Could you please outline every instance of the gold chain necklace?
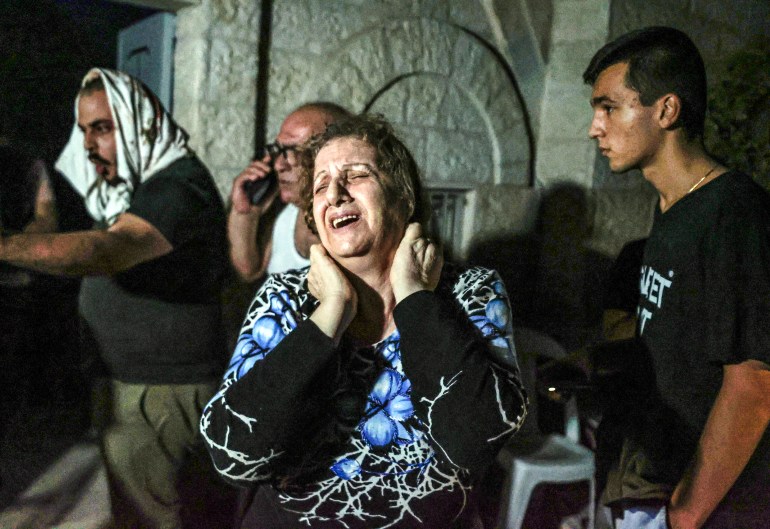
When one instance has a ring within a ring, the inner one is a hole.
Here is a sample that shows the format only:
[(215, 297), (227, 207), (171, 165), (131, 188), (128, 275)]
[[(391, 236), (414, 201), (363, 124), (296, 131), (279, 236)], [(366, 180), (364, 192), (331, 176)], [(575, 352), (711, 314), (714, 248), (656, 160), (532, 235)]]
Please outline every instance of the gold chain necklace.
[(685, 194), (685, 196), (691, 193), (717, 168), (719, 164), (717, 162), (712, 168), (691, 187)]

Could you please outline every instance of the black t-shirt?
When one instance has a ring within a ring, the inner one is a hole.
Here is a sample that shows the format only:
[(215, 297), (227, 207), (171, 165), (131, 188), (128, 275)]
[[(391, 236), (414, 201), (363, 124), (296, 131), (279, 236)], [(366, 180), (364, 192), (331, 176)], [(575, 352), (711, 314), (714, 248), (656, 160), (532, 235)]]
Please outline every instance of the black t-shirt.
[(220, 289), (227, 266), (226, 233), (226, 216), (220, 196), (208, 171), (194, 156), (178, 160), (139, 186), (133, 195), (129, 212), (150, 222), (173, 246), (172, 252), (110, 277), (91, 277), (84, 279), (81, 289), (81, 308), (89, 333), (110, 375), (126, 382), (149, 383), (195, 383), (220, 375), (224, 346), (221, 326)]
[[(754, 359), (770, 364), (770, 196), (744, 173), (728, 172), (674, 204), (666, 213), (657, 212), (652, 231), (646, 245), (641, 273), (638, 329), (647, 354), (651, 378), (646, 401), (641, 401), (627, 438), (625, 476), (639, 479), (670, 492), (695, 453), (698, 441), (722, 382), (723, 366)], [(770, 520), (770, 435), (766, 431), (764, 437), (744, 471), (706, 527), (756, 527), (754, 520)], [(722, 523), (715, 520), (729, 512), (731, 517)], [(622, 492), (627, 497), (634, 497), (630, 486)]]

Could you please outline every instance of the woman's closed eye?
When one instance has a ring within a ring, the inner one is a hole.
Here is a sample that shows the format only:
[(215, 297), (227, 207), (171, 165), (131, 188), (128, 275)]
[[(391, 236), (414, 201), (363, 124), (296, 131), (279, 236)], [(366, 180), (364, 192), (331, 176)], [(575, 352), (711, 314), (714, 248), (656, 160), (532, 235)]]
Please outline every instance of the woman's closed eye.
[(324, 192), (328, 188), (330, 177), (327, 175), (322, 175), (324, 176), (317, 177), (314, 184), (313, 191), (313, 195), (318, 194)]
[[(347, 170), (340, 172), (338, 176), (335, 177), (339, 182), (343, 186), (353, 185), (373, 176), (374, 173), (370, 171), (361, 169), (356, 169), (352, 170)], [(328, 176), (324, 176), (317, 179), (313, 191), (314, 194), (324, 193), (329, 186), (333, 177)]]
[(345, 172), (344, 179), (347, 182), (354, 182), (372, 176), (371, 172), (363, 170), (353, 170)]

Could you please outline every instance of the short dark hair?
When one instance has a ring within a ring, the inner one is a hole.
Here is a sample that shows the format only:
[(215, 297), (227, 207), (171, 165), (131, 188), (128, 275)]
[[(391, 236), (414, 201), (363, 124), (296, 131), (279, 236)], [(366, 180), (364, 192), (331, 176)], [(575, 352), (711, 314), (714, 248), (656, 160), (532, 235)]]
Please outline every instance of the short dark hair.
[(585, 83), (593, 85), (601, 73), (609, 67), (618, 63), (628, 63), (625, 85), (638, 93), (642, 104), (648, 106), (667, 93), (675, 93), (682, 102), (680, 117), (681, 124), (689, 138), (702, 137), (707, 105), (707, 90), (705, 66), (697, 47), (684, 32), (669, 27), (655, 26), (632, 31), (604, 45), (593, 57), (583, 75)]
[(419, 169), (409, 150), (396, 135), (391, 125), (380, 114), (359, 114), (331, 123), (324, 132), (311, 138), (302, 148), (300, 156), (300, 199), (306, 222), (313, 232), (317, 233), (313, 213), (313, 175), (316, 156), (323, 147), (335, 139), (344, 138), (355, 138), (364, 141), (375, 149), (375, 161), (379, 170), (390, 178), (384, 179), (384, 187), (388, 202), (396, 207), (403, 207), (408, 222), (428, 222), (431, 208), (427, 206), (423, 193)]

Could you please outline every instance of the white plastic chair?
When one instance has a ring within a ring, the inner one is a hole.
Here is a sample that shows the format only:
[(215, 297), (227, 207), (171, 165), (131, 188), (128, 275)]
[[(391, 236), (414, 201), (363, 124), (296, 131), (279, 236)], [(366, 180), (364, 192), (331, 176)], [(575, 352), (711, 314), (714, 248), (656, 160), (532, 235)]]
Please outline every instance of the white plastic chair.
[(565, 435), (553, 434), (544, 437), (537, 429), (536, 390), (535, 382), (536, 356), (560, 358), (566, 355), (564, 348), (550, 336), (532, 329), (518, 328), (513, 332), (524, 385), (530, 397), (530, 410), (523, 429), (499, 452), (498, 461), (507, 472), (501, 503), (501, 507), (497, 525), (499, 529), (520, 529), (522, 524), (532, 491), (539, 483), (567, 483), (587, 480), (589, 484), (588, 529), (594, 529), (595, 489), (595, 463), (593, 451), (579, 444), (580, 429), (575, 398), (571, 398), (565, 408)]

